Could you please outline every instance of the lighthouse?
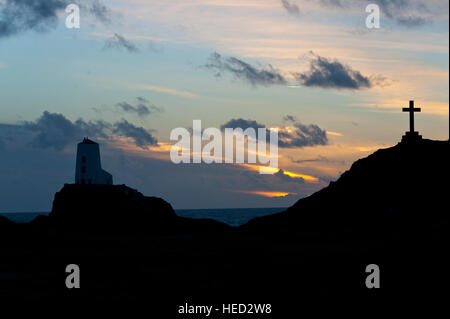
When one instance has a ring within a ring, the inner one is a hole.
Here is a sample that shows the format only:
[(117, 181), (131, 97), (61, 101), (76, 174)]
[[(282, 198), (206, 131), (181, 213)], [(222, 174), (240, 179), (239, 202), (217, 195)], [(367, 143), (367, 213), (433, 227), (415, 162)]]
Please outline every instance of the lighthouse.
[(113, 181), (112, 179), (112, 175), (101, 168), (101, 162), (100, 157), (99, 144), (85, 137), (82, 142), (78, 143), (77, 150), (76, 165), (75, 180), (75, 184), (101, 184), (112, 185)]

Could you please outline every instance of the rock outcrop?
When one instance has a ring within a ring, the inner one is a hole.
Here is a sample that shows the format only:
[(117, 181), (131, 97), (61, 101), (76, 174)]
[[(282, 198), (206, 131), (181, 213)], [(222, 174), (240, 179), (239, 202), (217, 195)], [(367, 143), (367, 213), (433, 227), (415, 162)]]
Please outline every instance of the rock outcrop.
[(35, 228), (52, 228), (60, 231), (101, 233), (111, 233), (115, 234), (128, 233), (139, 233), (152, 235), (159, 234), (174, 234), (188, 232), (211, 232), (228, 230), (229, 226), (219, 222), (209, 219), (196, 220), (177, 216), (169, 203), (159, 197), (148, 197), (137, 191), (125, 185), (90, 185), (66, 184), (60, 191), (55, 194), (52, 210), (49, 216), (40, 216), (31, 223)]

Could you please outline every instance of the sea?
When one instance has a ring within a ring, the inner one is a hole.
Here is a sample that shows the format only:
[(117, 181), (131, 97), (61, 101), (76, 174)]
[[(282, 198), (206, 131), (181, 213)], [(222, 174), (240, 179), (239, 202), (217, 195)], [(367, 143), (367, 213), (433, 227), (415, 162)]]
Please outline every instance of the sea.
[[(286, 208), (278, 208), (239, 208), (217, 209), (181, 209), (175, 210), (176, 214), (182, 217), (185, 217), (197, 219), (202, 219), (207, 218), (216, 220), (227, 224), (231, 226), (239, 226), (245, 224), (251, 219), (277, 213), (286, 210)], [(39, 215), (48, 215), (49, 212), (19, 212), (15, 213), (0, 213), (0, 216), (3, 216), (17, 223), (26, 223), (31, 221)]]

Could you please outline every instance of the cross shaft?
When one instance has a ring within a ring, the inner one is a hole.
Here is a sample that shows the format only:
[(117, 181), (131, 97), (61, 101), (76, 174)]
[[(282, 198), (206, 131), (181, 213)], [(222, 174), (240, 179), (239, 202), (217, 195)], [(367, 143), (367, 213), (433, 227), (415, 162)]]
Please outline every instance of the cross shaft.
[(405, 112), (409, 112), (410, 130), (411, 133), (415, 132), (414, 131), (414, 112), (421, 112), (421, 108), (415, 108), (414, 105), (414, 101), (411, 100), (409, 103), (409, 107), (407, 108), (403, 108), (402, 111)]

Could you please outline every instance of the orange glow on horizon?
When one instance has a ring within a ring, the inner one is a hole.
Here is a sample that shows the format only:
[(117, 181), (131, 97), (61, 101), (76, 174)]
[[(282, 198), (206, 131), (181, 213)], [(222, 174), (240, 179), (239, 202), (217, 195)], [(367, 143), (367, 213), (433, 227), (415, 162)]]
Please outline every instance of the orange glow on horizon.
[(271, 198), (284, 197), (290, 195), (296, 195), (296, 193), (285, 192), (275, 191), (239, 191), (237, 192), (248, 194), (261, 196)]

